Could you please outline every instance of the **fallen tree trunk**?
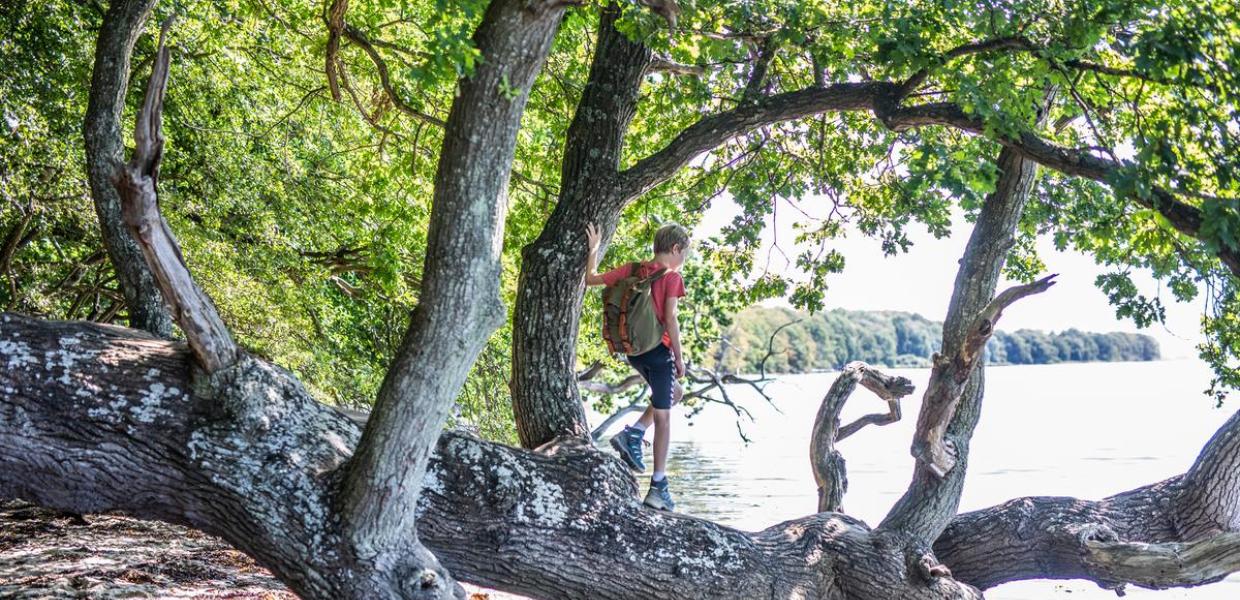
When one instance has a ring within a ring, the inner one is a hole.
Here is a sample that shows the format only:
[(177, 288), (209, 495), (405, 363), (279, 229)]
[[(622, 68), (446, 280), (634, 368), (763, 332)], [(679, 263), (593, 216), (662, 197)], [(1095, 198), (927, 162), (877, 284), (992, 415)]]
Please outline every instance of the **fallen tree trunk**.
[[(1070, 499), (1026, 499), (957, 517), (935, 547), (939, 558), (957, 572), (959, 580), (929, 573), (922, 562), (929, 552), (898, 532), (877, 531), (846, 515), (823, 512), (750, 533), (688, 516), (656, 512), (640, 506), (633, 477), (617, 459), (574, 440), (533, 453), (446, 432), (430, 461), (418, 510), (420, 539), (462, 580), (535, 597), (576, 598), (979, 598), (974, 587), (1028, 578), (1084, 577), (1111, 586), (1126, 583), (1155, 587), (1197, 585), (1235, 569), (1236, 534), (1218, 533), (1195, 539), (1177, 537), (1192, 476), (1187, 476), (1093, 503)], [(255, 360), (237, 373), (239, 388), (264, 399), (261, 410), (243, 410), (231, 399), (201, 395), (191, 382), (192, 358), (186, 345), (154, 339), (128, 329), (74, 322), (47, 322), (4, 313), (0, 321), (0, 459), (0, 494), (79, 513), (114, 512), (187, 525), (219, 536), (255, 558), (303, 596), (342, 592), (333, 561), (340, 560), (330, 494), (337, 472), (359, 439), (359, 424), (342, 413), (313, 401), (285, 371)], [(1218, 431), (1192, 472), (1207, 471), (1234, 458), (1240, 414)], [(1191, 559), (1173, 570), (1175, 551)], [(1073, 548), (1086, 550), (1085, 559), (1068, 560)], [(1229, 513), (1216, 499), (1215, 514)]]

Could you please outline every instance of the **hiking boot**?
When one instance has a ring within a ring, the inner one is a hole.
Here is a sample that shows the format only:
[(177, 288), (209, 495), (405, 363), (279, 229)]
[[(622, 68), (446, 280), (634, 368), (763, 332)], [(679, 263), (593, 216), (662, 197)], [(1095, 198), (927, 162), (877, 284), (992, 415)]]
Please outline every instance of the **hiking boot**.
[(642, 442), (644, 435), (644, 431), (638, 430), (626, 425), (624, 430), (610, 437), (610, 444), (615, 449), (626, 464), (632, 469), (640, 473), (644, 471), (644, 464), (642, 460)]
[(673, 512), (675, 508), (675, 504), (671, 496), (669, 489), (669, 480), (665, 477), (663, 480), (656, 482), (652, 480), (647, 494), (643, 502), (646, 506), (660, 510)]

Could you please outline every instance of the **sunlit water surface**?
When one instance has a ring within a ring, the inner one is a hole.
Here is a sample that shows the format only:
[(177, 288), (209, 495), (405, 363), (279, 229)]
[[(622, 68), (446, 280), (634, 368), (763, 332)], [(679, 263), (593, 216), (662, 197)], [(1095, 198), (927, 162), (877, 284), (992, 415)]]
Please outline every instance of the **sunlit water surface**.
[[(1205, 442), (1236, 407), (1218, 408), (1201, 392), (1209, 382), (1209, 371), (1196, 360), (1143, 363), (1105, 363), (988, 367), (983, 413), (973, 441), (961, 511), (984, 508), (1022, 495), (1055, 495), (1097, 499), (1184, 472)], [(674, 410), (670, 470), (679, 510), (746, 530), (757, 530), (814, 512), (817, 492), (808, 462), (809, 434), (820, 401), (836, 373), (782, 376), (765, 388), (775, 402), (773, 407), (746, 386), (731, 386), (729, 395), (752, 412), (755, 421), (741, 420), (748, 444), (738, 434), (735, 414), (723, 405), (710, 405), (689, 422), (683, 409)], [(929, 370), (891, 369), (913, 381), (918, 390), (903, 403), (904, 420), (885, 427), (869, 427), (838, 445), (848, 464), (849, 490), (844, 503), (847, 512), (875, 526), (904, 490), (913, 470), (908, 447)], [(1084, 581), (1037, 581), (1006, 584), (986, 593), (991, 600), (1032, 600), (1042, 598), (1113, 599), (1115, 594)], [(1240, 575), (1226, 581), (1190, 590), (1152, 591), (1128, 588), (1129, 598), (1215, 600), (1240, 600)], [(882, 402), (860, 387), (844, 410), (843, 421), (885, 409)]]

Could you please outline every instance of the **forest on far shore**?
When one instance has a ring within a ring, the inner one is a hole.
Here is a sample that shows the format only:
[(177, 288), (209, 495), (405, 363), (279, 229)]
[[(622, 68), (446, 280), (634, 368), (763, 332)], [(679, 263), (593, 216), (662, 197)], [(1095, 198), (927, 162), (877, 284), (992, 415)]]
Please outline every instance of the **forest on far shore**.
[[(732, 325), (710, 354), (716, 369), (740, 373), (758, 373), (775, 330), (787, 324), (775, 338), (765, 368), (767, 373), (801, 373), (822, 370), (836, 370), (855, 360), (890, 367), (929, 367), (932, 354), (938, 350), (943, 324), (914, 313), (894, 311), (853, 311), (837, 309), (811, 315), (784, 308), (752, 307), (736, 315)], [(1159, 360), (1160, 354), (1158, 342), (1148, 335), (1118, 332), (1098, 333), (1069, 329), (1055, 334), (1026, 328), (1011, 332), (997, 331), (987, 343), (986, 359), (989, 364), (1046, 364), (1064, 362)]]

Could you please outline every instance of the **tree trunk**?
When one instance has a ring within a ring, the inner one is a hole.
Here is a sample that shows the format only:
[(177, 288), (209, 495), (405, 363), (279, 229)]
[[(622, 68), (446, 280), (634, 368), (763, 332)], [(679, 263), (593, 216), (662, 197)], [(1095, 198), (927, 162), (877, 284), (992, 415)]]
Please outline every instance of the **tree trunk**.
[[(359, 427), (344, 414), (314, 402), (288, 373), (252, 358), (216, 377), (230, 380), (229, 395), (214, 395), (190, 376), (194, 361), (188, 347), (112, 326), (44, 321), (0, 313), (0, 421), (0, 494), (82, 513), (113, 511), (186, 525), (217, 535), (254, 557), (305, 598), (353, 598), (358, 571), (341, 551), (344, 535), (333, 504), (334, 484), (359, 437)], [(431, 457), (418, 507), (420, 537), (460, 579), (512, 592), (548, 598), (805, 598), (809, 599), (978, 598), (976, 589), (922, 568), (919, 545), (899, 532), (869, 529), (864, 523), (837, 513), (820, 513), (747, 533), (699, 519), (642, 508), (633, 477), (615, 457), (576, 442), (533, 453), (447, 432)], [(962, 581), (986, 587), (1018, 579), (1084, 577), (1113, 587), (1126, 582), (1152, 587), (1198, 585), (1240, 568), (1240, 536), (1230, 530), (1189, 541), (1176, 530), (1195, 486), (1222, 491), (1229, 477), (1207, 483), (1195, 477), (1240, 459), (1238, 413), (1213, 437), (1188, 475), (1091, 503), (1069, 498), (1024, 498), (956, 518), (934, 548)], [(1210, 495), (1214, 513), (1235, 513), (1240, 491), (1232, 487), (1226, 497)], [(414, 573), (406, 580), (415, 587), (427, 581)]]
[(650, 50), (641, 43), (631, 41), (613, 27), (621, 8), (610, 2), (601, 12), (597, 47), (588, 80), (567, 136), (558, 203), (538, 239), (524, 248), (514, 316), (511, 390), (518, 434), (523, 447), (534, 448), (559, 436), (587, 436), (589, 431), (574, 375), (576, 368), (576, 343), (581, 311), (586, 246), (583, 232), (587, 223), (595, 222), (603, 233), (603, 249), (615, 230), (621, 209), (628, 198), (622, 196), (616, 181), (624, 135), (636, 110), (640, 83), (653, 58)]
[(437, 571), (416, 555), (415, 512), (426, 463), (450, 409), (486, 340), (507, 316), (499, 291), (503, 234), (507, 207), (507, 188), (520, 122), (530, 89), (547, 56), (565, 9), (561, 2), (492, 1), (473, 39), (481, 57), (472, 76), (462, 79), (448, 119), (435, 182), (435, 191), (419, 302), (412, 315), (410, 327), (380, 389), (374, 412), (343, 482), (341, 506), (355, 560), (371, 567), (380, 577), (374, 586), (361, 586), (359, 597), (384, 597), (392, 575), (426, 568), (420, 577), (433, 577)]
[[(976, 222), (961, 262), (944, 326), (943, 346), (936, 359), (954, 357), (965, 345), (975, 319), (993, 299), (1004, 261), (1015, 240), (1014, 233), (1036, 177), (1037, 165), (1006, 147), (1001, 151), (997, 162), (1000, 174), (995, 191), (987, 197)], [(966, 474), (969, 444), (980, 415), (984, 386), (983, 364), (980, 360), (965, 374), (968, 378), (953, 391), (958, 399), (950, 412), (937, 417), (946, 421), (944, 441), (952, 450), (954, 465), (943, 477), (937, 475), (920, 460), (916, 463), (912, 483), (879, 527), (905, 531), (928, 543), (936, 539), (956, 513)], [(936, 364), (922, 409), (923, 413), (935, 407), (933, 396), (936, 377), (943, 369)]]
[[(292, 376), (250, 358), (235, 343), (208, 296), (193, 281), (174, 235), (161, 215), (156, 197), (163, 146), (161, 125), (170, 54), (163, 41), (170, 23), (166, 22), (134, 134), (134, 157), (125, 165), (115, 160), (109, 180), (119, 194), (119, 212), (140, 248), (139, 258), (171, 307), (195, 363), (187, 379), (172, 387), (157, 381), (145, 392), (138, 389), (122, 391), (122, 396), (110, 396), (109, 409), (127, 406), (139, 422), (152, 423), (165, 413), (175, 422), (178, 412), (190, 421), (160, 424), (173, 430), (187, 426), (187, 435), (161, 442), (156, 464), (134, 470), (156, 482), (160, 468), (206, 477), (211, 484), (191, 482), (206, 494), (235, 496), (235, 503), (219, 502), (227, 514), (200, 515), (192, 497), (184, 505), (177, 499), (152, 514), (214, 531), (252, 553), (305, 598), (429, 600), (464, 595), (416, 535), (416, 507), (428, 459), (452, 403), (486, 338), (501, 324), (505, 314), (498, 290), (507, 187), (516, 138), (529, 90), (548, 53), (565, 8), (562, 3), (497, 0), (491, 2), (473, 38), (482, 58), (474, 72), (460, 81), (460, 89), (445, 127), (418, 307), (360, 439), (347, 422), (319, 428), (300, 419), (320, 419), (329, 411), (314, 403)], [(75, 352), (90, 347), (82, 338), (60, 338), (65, 385), (74, 380), (67, 374), (72, 362), (94, 356)], [(55, 478), (33, 489), (21, 489), (25, 496), (52, 493), (40, 502), (74, 503), (61, 497), (73, 486)], [(88, 465), (85, 476), (121, 472), (125, 463)], [(16, 367), (26, 367), (27, 344), (15, 342)], [(162, 401), (193, 398), (205, 405), (164, 407)], [(134, 509), (121, 498), (105, 498), (119, 510), (147, 511), (140, 503)], [(83, 399), (101, 400), (98, 385), (79, 391)], [(30, 404), (15, 403), (14, 416), (22, 420)], [(189, 456), (175, 456), (178, 442), (189, 449)], [(92, 417), (126, 422), (98, 411)], [(124, 391), (142, 396), (127, 404)], [(51, 447), (45, 451), (54, 457), (65, 449)], [(287, 463), (285, 470), (269, 463), (275, 460)], [(126, 423), (126, 434), (140, 427)]]
[(120, 121), (125, 105), (133, 47), (156, 0), (112, 0), (105, 15), (96, 44), (95, 61), (83, 130), (89, 183), (102, 233), (102, 238), (118, 278), (128, 311), (130, 326), (147, 331), (161, 337), (171, 337), (172, 321), (153, 276), (122, 218), (120, 200), (112, 181), (116, 165), (122, 161), (123, 142)]

